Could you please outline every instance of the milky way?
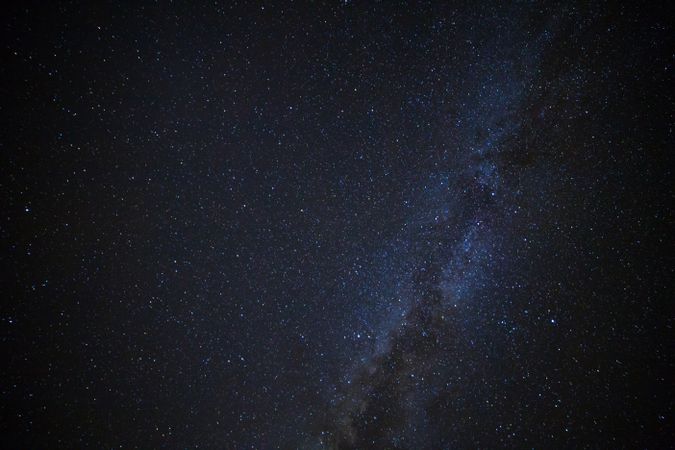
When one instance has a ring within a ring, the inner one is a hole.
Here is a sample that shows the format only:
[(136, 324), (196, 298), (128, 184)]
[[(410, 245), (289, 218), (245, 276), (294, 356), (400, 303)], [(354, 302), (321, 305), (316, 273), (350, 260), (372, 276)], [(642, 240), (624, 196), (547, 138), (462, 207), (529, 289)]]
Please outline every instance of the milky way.
[(3, 301), (2, 442), (8, 448), (353, 448), (420, 449), (455, 448), (667, 448), (673, 441), (672, 257), (668, 246), (672, 213), (672, 28), (664, 10), (606, 3), (428, 2), (407, 5), (350, 1), (318, 4), (257, 3), (193, 5), (172, 3), (19, 5), (3, 17), (2, 187)]

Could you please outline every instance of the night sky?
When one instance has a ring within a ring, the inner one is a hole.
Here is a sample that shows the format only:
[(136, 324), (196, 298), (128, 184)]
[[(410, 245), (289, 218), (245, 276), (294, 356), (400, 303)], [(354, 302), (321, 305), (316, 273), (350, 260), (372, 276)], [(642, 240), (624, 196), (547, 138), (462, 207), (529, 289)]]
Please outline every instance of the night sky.
[(673, 257), (673, 79), (675, 38), (670, 11), (630, 2), (336, 2), (62, 2), (18, 2), (2, 12), (0, 82), (1, 291), (0, 443), (3, 448), (451, 449), (458, 448), (670, 448), (675, 443)]

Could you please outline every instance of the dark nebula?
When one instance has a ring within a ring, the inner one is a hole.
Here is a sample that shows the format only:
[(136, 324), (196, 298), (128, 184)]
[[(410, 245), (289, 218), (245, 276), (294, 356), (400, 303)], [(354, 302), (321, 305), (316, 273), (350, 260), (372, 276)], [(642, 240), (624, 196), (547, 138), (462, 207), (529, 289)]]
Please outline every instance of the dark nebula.
[(0, 441), (3, 448), (304, 448), (311, 449), (598, 448), (672, 448), (675, 441), (672, 216), (674, 20), (669, 10), (633, 2), (212, 2), (63, 2), (16, 2), (2, 16), (1, 180), (2, 184), (2, 341)]

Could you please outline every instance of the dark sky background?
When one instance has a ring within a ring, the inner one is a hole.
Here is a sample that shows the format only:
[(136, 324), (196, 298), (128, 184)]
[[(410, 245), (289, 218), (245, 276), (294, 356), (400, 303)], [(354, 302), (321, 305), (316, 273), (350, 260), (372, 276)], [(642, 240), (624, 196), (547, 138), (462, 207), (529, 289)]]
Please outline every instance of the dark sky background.
[(675, 440), (672, 372), (674, 368), (672, 214), (674, 36), (670, 11), (626, 2), (349, 2), (63, 2), (19, 2), (2, 13), (0, 141), (2, 277), (0, 395), (0, 442), (4, 448), (376, 448), (399, 449), (480, 448), (670, 448)]

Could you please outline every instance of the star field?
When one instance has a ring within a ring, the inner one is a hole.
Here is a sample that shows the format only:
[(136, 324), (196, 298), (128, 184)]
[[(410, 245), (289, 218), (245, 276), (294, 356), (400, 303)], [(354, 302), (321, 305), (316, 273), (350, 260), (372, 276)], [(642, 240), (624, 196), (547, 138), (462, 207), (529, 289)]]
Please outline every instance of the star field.
[(558, 448), (668, 448), (674, 442), (672, 381), (673, 335), (671, 226), (673, 123), (673, 31), (667, 10), (612, 2), (215, 2), (201, 3), (160, 2), (17, 3), (2, 15), (1, 134), (2, 343), (0, 444), (7, 448), (296, 448), (321, 449)]

